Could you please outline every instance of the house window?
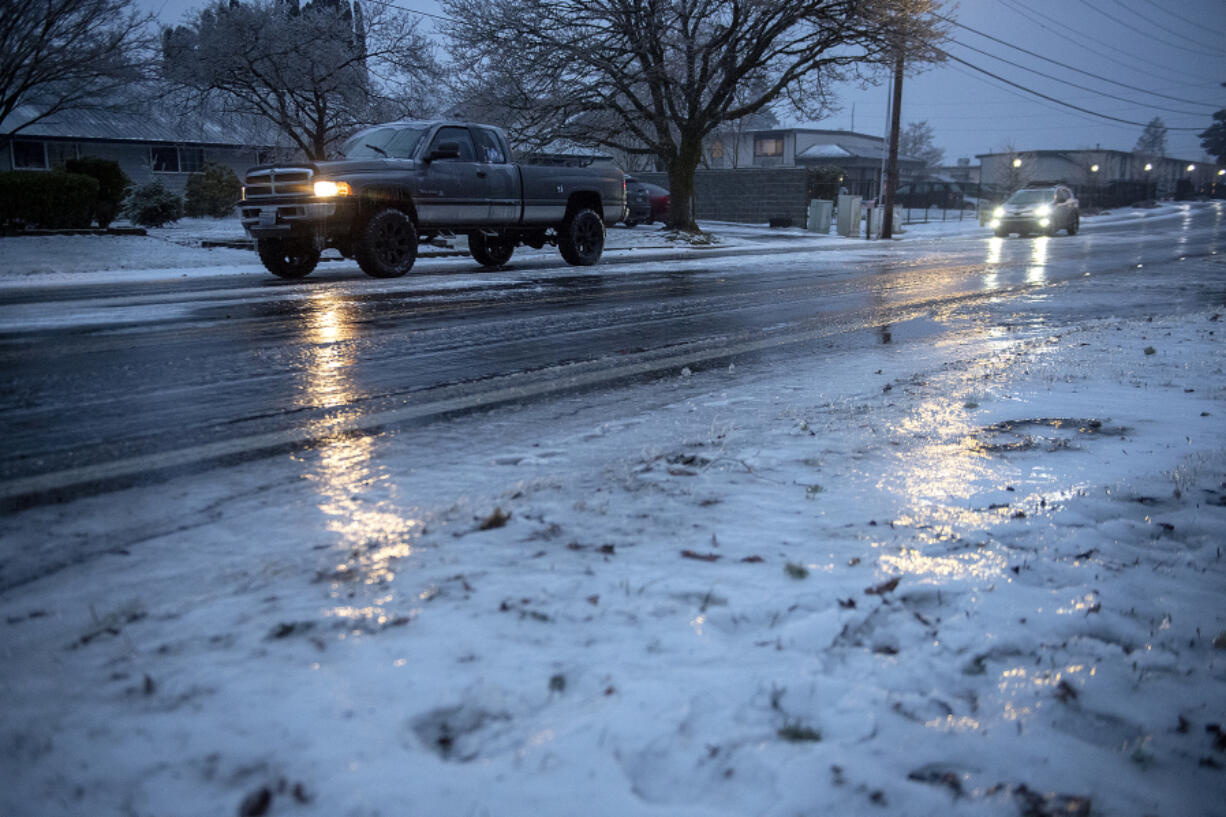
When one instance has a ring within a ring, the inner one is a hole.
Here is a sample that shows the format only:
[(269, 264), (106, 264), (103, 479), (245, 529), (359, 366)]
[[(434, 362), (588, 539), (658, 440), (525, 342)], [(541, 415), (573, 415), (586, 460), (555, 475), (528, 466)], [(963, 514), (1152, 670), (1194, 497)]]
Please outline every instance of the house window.
[(722, 141), (716, 140), (711, 145), (710, 150), (710, 154), (713, 159), (722, 159), (724, 155), (724, 147)]
[(151, 159), (154, 172), (175, 173), (191, 173), (200, 172), (203, 166), (203, 148), (176, 147), (170, 146), (153, 146), (151, 150)]
[(48, 168), (45, 143), (39, 141), (15, 140), (12, 144), (12, 156), (14, 169), (23, 170), (44, 170)]
[(754, 157), (777, 158), (781, 158), (784, 153), (784, 145), (783, 138), (779, 136), (773, 137), (756, 137), (754, 144)]

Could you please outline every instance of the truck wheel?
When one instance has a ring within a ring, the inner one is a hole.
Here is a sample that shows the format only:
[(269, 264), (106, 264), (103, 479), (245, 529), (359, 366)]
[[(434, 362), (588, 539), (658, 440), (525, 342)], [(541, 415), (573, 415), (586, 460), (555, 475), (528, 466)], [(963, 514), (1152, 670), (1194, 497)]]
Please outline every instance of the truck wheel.
[(410, 217), (399, 209), (389, 208), (375, 213), (363, 226), (354, 248), (356, 259), (360, 267), (367, 275), (377, 278), (390, 278), (402, 276), (409, 272), (416, 259), (418, 247), (417, 231)]
[(258, 254), (263, 264), (272, 274), (285, 279), (301, 279), (314, 270), (321, 256), (321, 251), (309, 240), (273, 239), (259, 239), (257, 243)]
[(1071, 219), (1067, 227), (1067, 233), (1070, 237), (1077, 234), (1079, 227), (1079, 214), (1075, 213)]
[(605, 241), (605, 233), (603, 221), (596, 212), (588, 208), (570, 212), (558, 230), (558, 247), (563, 258), (569, 265), (584, 266), (596, 264), (600, 259)]
[(510, 259), (514, 250), (514, 244), (503, 236), (489, 236), (479, 231), (473, 231), (468, 237), (470, 255), (481, 265), (487, 267), (499, 267), (505, 265)]

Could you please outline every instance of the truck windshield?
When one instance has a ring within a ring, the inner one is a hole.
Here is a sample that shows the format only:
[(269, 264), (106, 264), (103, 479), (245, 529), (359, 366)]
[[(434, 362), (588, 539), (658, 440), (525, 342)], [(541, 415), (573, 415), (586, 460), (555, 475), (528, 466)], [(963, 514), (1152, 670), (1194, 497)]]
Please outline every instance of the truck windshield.
[(342, 147), (341, 152), (345, 158), (410, 158), (426, 128), (417, 126), (386, 126), (361, 131), (349, 138)]

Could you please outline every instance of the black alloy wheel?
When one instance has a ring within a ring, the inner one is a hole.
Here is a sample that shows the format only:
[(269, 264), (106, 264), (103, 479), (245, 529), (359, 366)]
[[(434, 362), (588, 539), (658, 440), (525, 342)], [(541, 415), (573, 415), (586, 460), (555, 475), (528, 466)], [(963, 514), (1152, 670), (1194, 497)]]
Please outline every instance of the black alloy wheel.
[(411, 218), (401, 210), (390, 208), (377, 212), (365, 223), (355, 247), (355, 257), (360, 267), (367, 275), (377, 278), (390, 278), (403, 276), (410, 271), (416, 260), (418, 248), (418, 238), (416, 229)]
[(489, 236), (479, 231), (473, 231), (468, 238), (470, 255), (481, 265), (487, 267), (501, 267), (509, 261), (515, 249), (515, 245), (503, 235)]
[(308, 239), (272, 239), (262, 238), (257, 241), (257, 251), (262, 263), (273, 274), (284, 279), (296, 280), (305, 277), (314, 270), (321, 256), (321, 251)]
[(605, 231), (603, 221), (597, 213), (588, 207), (570, 212), (559, 229), (558, 246), (563, 259), (570, 265), (579, 266), (595, 265), (600, 259), (605, 241)]

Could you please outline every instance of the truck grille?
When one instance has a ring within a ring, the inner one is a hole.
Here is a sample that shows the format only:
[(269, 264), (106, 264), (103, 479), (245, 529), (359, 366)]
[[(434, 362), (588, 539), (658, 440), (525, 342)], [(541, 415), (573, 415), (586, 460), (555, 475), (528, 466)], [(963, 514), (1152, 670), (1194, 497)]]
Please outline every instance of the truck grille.
[(297, 195), (312, 195), (313, 169), (300, 168), (276, 168), (251, 171), (247, 174), (245, 184), (245, 195), (248, 200), (274, 196)]

